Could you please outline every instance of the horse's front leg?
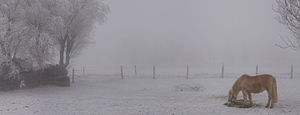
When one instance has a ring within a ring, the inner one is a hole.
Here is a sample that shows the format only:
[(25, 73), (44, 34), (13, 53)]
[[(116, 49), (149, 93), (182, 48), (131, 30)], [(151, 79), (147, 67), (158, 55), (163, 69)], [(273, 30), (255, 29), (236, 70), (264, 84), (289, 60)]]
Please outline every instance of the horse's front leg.
[(247, 93), (249, 100), (251, 107), (253, 103), (252, 102), (252, 96), (250, 92), (247, 92)]
[(247, 102), (248, 98), (247, 100), (247, 95), (246, 91), (242, 90), (244, 91), (242, 91), (243, 97), (244, 102)]

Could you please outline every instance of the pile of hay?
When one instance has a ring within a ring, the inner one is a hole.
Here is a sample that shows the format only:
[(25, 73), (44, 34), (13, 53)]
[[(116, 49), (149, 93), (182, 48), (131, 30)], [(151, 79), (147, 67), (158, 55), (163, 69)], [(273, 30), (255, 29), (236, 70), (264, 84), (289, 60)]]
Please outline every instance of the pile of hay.
[(251, 105), (249, 101), (239, 100), (235, 100), (237, 101), (227, 102), (223, 104), (229, 107), (246, 108), (249, 108), (253, 106), (253, 104)]

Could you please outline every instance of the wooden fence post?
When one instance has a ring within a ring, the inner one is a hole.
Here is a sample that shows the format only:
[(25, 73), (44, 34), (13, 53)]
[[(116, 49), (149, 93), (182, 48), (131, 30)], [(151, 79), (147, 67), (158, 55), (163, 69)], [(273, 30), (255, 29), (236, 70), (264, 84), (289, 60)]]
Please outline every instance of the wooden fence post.
[(256, 75), (258, 75), (258, 63), (256, 66)]
[(135, 64), (134, 69), (135, 76), (137, 76), (137, 66)]
[(75, 69), (73, 67), (72, 74), (72, 83), (76, 82), (74, 80)]
[(224, 77), (224, 64), (222, 64), (221, 75), (222, 80)]
[(85, 69), (84, 65), (82, 69), (83, 75), (84, 77), (85, 75)]
[(290, 78), (293, 79), (293, 65), (291, 65), (291, 69)]
[(124, 78), (124, 76), (123, 73), (124, 75), (123, 70), (123, 66), (121, 64), (121, 78), (123, 81)]
[(154, 80), (156, 76), (155, 73), (156, 75), (155, 70), (155, 66), (153, 64), (153, 78)]
[(189, 65), (187, 65), (187, 69), (186, 78), (189, 79)]

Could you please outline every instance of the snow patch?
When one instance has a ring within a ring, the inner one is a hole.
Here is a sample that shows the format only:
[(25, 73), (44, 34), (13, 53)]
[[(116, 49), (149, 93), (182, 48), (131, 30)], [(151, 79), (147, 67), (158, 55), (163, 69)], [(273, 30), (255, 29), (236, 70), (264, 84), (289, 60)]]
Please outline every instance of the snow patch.
[(202, 85), (197, 85), (183, 84), (178, 84), (180, 85), (175, 85), (175, 91), (178, 92), (194, 92), (192, 91), (199, 92), (197, 91), (203, 92), (205, 90), (204, 87), (200, 86)]

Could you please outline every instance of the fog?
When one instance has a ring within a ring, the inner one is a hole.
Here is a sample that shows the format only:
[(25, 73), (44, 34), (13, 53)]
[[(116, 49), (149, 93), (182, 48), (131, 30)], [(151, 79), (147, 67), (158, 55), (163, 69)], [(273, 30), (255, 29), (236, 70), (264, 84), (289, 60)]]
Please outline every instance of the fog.
[(93, 43), (86, 49), (81, 53), (83, 54), (73, 60), (73, 66), (83, 66), (94, 69), (98, 72), (105, 72), (109, 70), (118, 70), (121, 65), (130, 66), (137, 65), (138, 67), (151, 68), (153, 64), (159, 67), (169, 68), (184, 67), (187, 63), (193, 68), (202, 68), (206, 71), (220, 71), (215, 69), (220, 67), (223, 64), (234, 72), (241, 70), (254, 71), (257, 64), (266, 70), (279, 71), (277, 70), (288, 71), (291, 64), (300, 67), (299, 59), (300, 59), (299, 51), (294, 51), (290, 49), (281, 49), (274, 44), (283, 44), (279, 36), (287, 37), (289, 34), (286, 27), (278, 23), (276, 19), (276, 13), (271, 9), (276, 6), (275, 0), (107, 0), (106, 2), (110, 7), (111, 11), (105, 24), (96, 26), (92, 35)]

